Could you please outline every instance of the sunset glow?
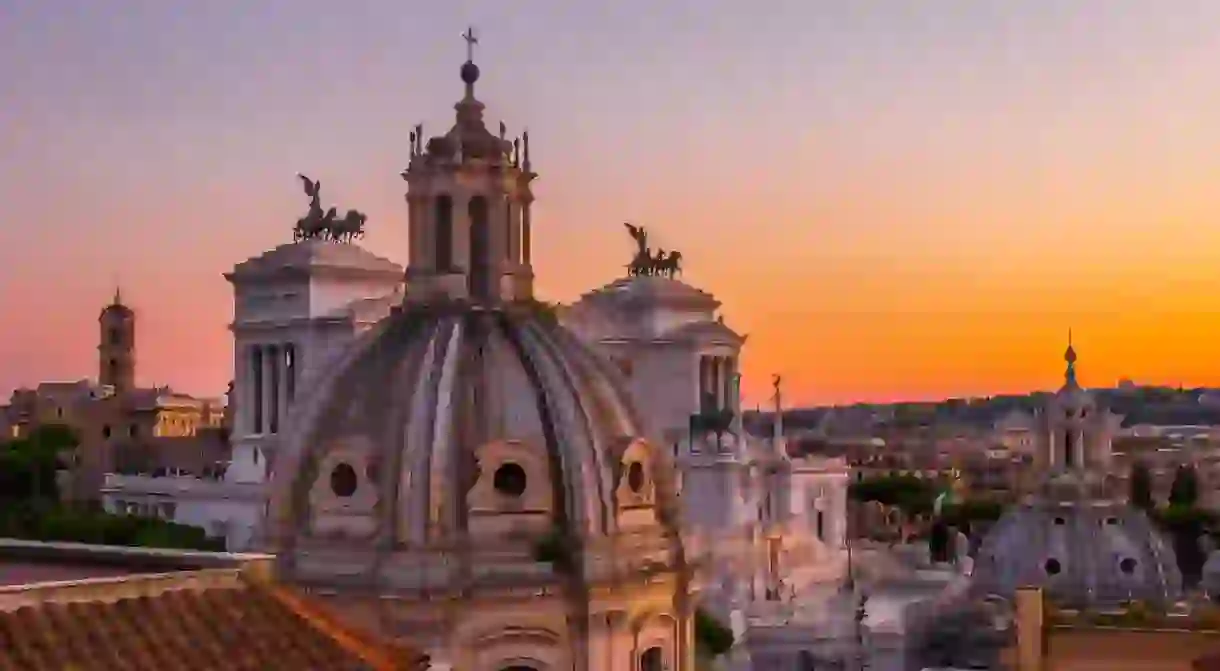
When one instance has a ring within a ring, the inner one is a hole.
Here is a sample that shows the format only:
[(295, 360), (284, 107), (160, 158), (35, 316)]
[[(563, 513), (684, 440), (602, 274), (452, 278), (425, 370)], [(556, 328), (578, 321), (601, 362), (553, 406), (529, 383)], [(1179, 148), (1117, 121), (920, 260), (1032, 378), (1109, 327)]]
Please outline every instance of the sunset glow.
[(0, 12), (0, 205), (0, 306), (7, 328), (0, 345), (0, 395), (17, 386), (94, 375), (98, 313), (118, 282), (139, 316), (139, 382), (219, 395), (232, 375), (230, 288), (221, 275), (236, 263), (291, 239), (290, 229), (307, 205), (294, 175), (301, 170), (321, 179), (328, 199), (369, 212), (368, 249), (405, 264), (407, 232), (401, 171), (415, 122), (434, 132), (451, 124), (466, 24), (480, 26), (480, 93), (490, 122), (530, 128), (538, 180), (534, 256), (542, 295), (567, 301), (620, 275), (632, 252), (621, 221), (645, 223), (657, 244), (684, 252), (684, 280), (718, 295), (729, 324), (748, 334), (743, 385), (748, 407), (766, 400), (771, 372), (782, 372), (794, 403), (818, 403), (979, 395), (1058, 386), (1067, 329), (1073, 328), (1083, 385), (1112, 385), (1119, 377), (1160, 384), (1220, 385), (1220, 360), (1210, 348), (1220, 337), (1220, 76), (1220, 2), (939, 0), (933, 4), (879, 0), (660, 3), (629, 0), (597, 7), (554, 1), (428, 3), (427, 9), (393, 0), (267, 2), (159, 0), (18, 2)]

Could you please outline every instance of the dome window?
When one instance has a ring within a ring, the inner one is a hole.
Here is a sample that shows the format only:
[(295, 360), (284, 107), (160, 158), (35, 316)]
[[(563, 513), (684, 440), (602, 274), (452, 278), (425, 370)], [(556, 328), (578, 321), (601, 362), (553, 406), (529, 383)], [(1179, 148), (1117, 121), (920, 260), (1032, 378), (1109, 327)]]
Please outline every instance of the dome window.
[(1046, 560), (1044, 567), (1047, 574), (1052, 576), (1057, 575), (1061, 572), (1062, 568), (1060, 563), (1057, 559), (1051, 558)]
[(493, 486), (496, 491), (506, 496), (519, 497), (526, 491), (527, 478), (525, 470), (519, 465), (515, 463), (506, 463), (498, 468), (493, 475)]
[(355, 469), (350, 465), (346, 463), (340, 463), (332, 469), (330, 476), (330, 484), (332, 492), (337, 496), (343, 498), (351, 497), (356, 491), (358, 484), (358, 478)]
[(645, 476), (643, 466), (639, 461), (631, 463), (628, 469), (627, 480), (628, 485), (632, 492), (639, 494), (643, 488), (645, 483)]
[(1065, 525), (1066, 521), (1063, 517), (1056, 516), (1053, 521), (1056, 526), (1061, 526)]
[(1119, 568), (1122, 573), (1126, 575), (1130, 575), (1133, 574), (1137, 566), (1137, 561), (1134, 559), (1129, 557), (1122, 559), (1119, 563)]
[(1107, 517), (1104, 524), (1113, 526), (1118, 524), (1118, 519), (1115, 517)]

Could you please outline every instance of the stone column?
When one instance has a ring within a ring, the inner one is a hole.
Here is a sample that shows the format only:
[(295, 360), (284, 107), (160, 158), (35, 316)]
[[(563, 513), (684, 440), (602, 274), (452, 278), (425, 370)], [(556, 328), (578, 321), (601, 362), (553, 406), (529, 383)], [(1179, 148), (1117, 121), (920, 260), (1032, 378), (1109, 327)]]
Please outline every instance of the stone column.
[(520, 204), (506, 197), (505, 202), (504, 225), (507, 238), (506, 256), (510, 266), (514, 268), (521, 264), (521, 232), (520, 217), (521, 211)]
[(288, 362), (290, 344), (284, 343), (277, 348), (276, 365), (279, 372), (277, 376), (278, 384), (276, 399), (281, 432), (283, 429), (283, 423), (286, 419), (289, 405), (288, 390), (288, 377), (290, 373)]
[(409, 232), (408, 241), (409, 246), (408, 255), (408, 267), (413, 267), (418, 271), (424, 256), (425, 243), (426, 209), (422, 207), (421, 198), (408, 194), (405, 198), (407, 204), (409, 224), (408, 228)]
[(251, 384), (250, 375), (251, 368), (249, 347), (243, 344), (235, 346), (234, 355), (234, 368), (233, 397), (228, 400), (231, 405), (230, 412), (235, 413), (232, 418), (234, 434), (239, 435), (250, 433), (252, 421), (249, 412), (250, 406), (247, 398)]
[(697, 408), (701, 411), (703, 401), (707, 392), (709, 375), (707, 361), (707, 357), (703, 355), (698, 355), (697, 360), (698, 379), (697, 400)]
[(521, 241), (521, 263), (529, 266), (532, 262), (531, 258), (532, 248), (532, 239), (531, 220), (530, 216), (531, 210), (531, 205), (528, 201), (522, 205), (520, 231)]

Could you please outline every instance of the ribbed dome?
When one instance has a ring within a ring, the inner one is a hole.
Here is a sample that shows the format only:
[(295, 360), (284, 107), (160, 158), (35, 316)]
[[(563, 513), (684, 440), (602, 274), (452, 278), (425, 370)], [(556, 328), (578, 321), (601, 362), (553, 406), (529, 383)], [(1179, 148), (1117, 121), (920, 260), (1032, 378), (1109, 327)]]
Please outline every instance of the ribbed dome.
[(674, 541), (651, 545), (662, 565), (678, 561), (671, 465), (666, 452), (649, 447), (617, 372), (540, 309), (527, 302), (490, 310), (459, 306), (410, 306), (397, 310), (317, 378), (280, 444), (273, 480), (272, 525), (280, 549), (298, 576), (333, 579), (343, 574), (401, 588), (448, 581), (447, 577), (395, 574), (392, 556), (462, 550), (472, 566), (484, 563), (505, 570), (507, 556), (526, 560), (540, 541), (559, 528), (581, 545), (585, 555), (597, 554), (598, 539), (639, 532)]
[(1106, 605), (1132, 599), (1164, 603), (1177, 599), (1182, 586), (1173, 551), (1143, 512), (1120, 502), (1090, 501), (1076, 503), (1044, 499), (1009, 510), (997, 523), (981, 545), (974, 569), (974, 587), (980, 591), (1010, 597), (1017, 587), (1042, 586), (1052, 599), (1070, 605)]

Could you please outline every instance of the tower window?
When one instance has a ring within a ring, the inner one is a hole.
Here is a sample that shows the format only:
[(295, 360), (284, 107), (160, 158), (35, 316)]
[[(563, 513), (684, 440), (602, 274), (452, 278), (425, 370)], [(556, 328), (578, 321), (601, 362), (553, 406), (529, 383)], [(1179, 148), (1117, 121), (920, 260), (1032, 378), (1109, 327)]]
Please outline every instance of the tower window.
[(434, 250), (434, 257), (435, 269), (439, 272), (446, 272), (452, 269), (453, 261), (453, 199), (447, 195), (441, 195), (436, 198), (434, 220), (435, 227)]
[(486, 299), (491, 298), (492, 268), (491, 231), (488, 216), (488, 204), (486, 198), (476, 195), (468, 202), (468, 212), (470, 224), (470, 273), (468, 277), (468, 292), (473, 298)]
[(111, 327), (108, 331), (108, 341), (113, 346), (121, 346), (123, 343), (122, 333), (120, 329), (116, 327)]
[(111, 427), (108, 425), (103, 425), (101, 432), (103, 439), (109, 439), (111, 436)]

